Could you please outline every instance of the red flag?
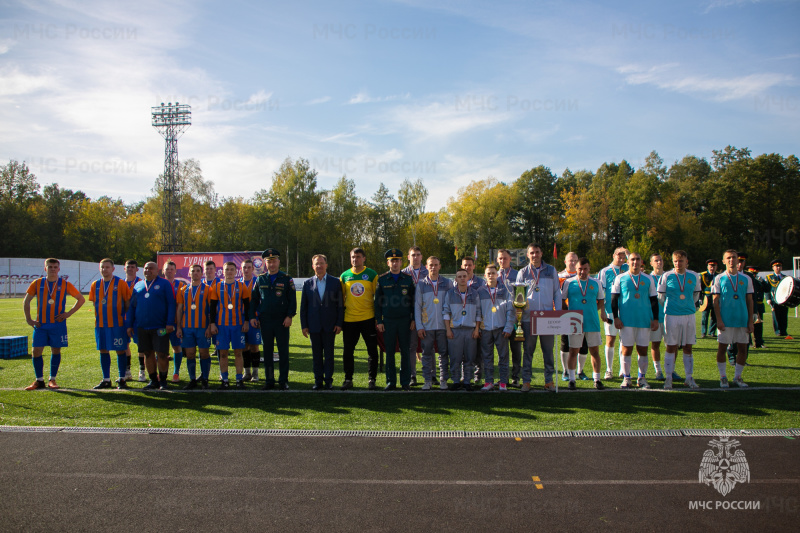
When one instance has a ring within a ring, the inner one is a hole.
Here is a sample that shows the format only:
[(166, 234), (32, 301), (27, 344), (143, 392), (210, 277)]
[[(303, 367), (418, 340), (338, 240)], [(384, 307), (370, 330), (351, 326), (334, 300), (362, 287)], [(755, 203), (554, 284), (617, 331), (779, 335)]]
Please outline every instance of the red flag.
[(554, 243), (553, 254), (553, 258), (556, 259), (558, 258), (557, 250), (557, 246), (555, 242)]

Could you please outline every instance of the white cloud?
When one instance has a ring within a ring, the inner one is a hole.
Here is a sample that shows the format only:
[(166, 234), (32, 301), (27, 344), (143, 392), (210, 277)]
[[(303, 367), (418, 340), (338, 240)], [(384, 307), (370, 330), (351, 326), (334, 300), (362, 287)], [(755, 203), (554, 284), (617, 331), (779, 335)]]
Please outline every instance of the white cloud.
[(326, 103), (331, 100), (331, 96), (326, 96), (314, 99), (313, 99), (305, 103), (305, 105), (316, 105)]
[(389, 111), (387, 118), (392, 125), (401, 132), (414, 134), (417, 138), (445, 137), (478, 129), (491, 127), (512, 119), (512, 114), (498, 106), (492, 105), (488, 100), (484, 106), (476, 107), (470, 105), (460, 106), (457, 98), (453, 97), (449, 99), (452, 103), (446, 104), (439, 102), (420, 105), (404, 105), (398, 106)]
[(793, 76), (785, 74), (767, 72), (727, 78), (710, 76), (694, 75), (687, 75), (676, 71), (678, 64), (672, 63), (647, 68), (635, 65), (626, 65), (618, 68), (617, 72), (625, 75), (625, 81), (632, 85), (653, 85), (661, 89), (686, 94), (693, 94), (719, 101), (725, 101), (751, 97), (762, 93), (776, 86), (791, 84), (795, 81)]
[(410, 98), (410, 93), (399, 94), (397, 95), (392, 95), (381, 97), (371, 97), (365, 92), (360, 92), (353, 97), (346, 103), (351, 104), (373, 103), (400, 100), (406, 100)]

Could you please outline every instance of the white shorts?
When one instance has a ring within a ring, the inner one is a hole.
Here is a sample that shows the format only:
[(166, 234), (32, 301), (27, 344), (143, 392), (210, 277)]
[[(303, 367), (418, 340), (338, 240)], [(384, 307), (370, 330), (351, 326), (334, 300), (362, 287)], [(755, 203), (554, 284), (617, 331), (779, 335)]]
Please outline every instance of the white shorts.
[(746, 327), (734, 328), (730, 327), (726, 327), (725, 331), (718, 331), (718, 342), (725, 345), (732, 344), (745, 344), (749, 343), (749, 335)]
[(617, 337), (615, 336), (619, 335), (619, 330), (615, 327), (613, 323), (609, 324), (608, 322), (604, 323), (604, 327), (605, 335), (608, 336), (612, 336)]
[(665, 341), (668, 346), (683, 346), (696, 344), (696, 321), (694, 315), (689, 315), (671, 316), (667, 315), (665, 318)]
[(624, 347), (643, 346), (645, 347), (649, 345), (651, 332), (650, 328), (645, 328), (623, 327), (620, 332), (620, 342)]
[(661, 342), (662, 339), (665, 335), (665, 323), (659, 323), (659, 328), (655, 331), (650, 331), (650, 342), (653, 343)]
[(579, 349), (582, 345), (585, 337), (587, 344), (589, 348), (598, 346), (602, 343), (601, 332), (586, 332), (579, 334), (569, 336), (569, 345), (570, 349)]

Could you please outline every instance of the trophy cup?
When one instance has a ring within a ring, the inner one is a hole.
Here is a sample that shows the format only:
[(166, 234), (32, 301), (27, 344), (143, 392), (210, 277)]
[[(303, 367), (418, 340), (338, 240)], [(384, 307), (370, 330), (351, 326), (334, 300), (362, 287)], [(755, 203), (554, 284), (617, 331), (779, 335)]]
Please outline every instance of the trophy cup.
[(513, 283), (514, 289), (514, 293), (513, 306), (515, 307), (516, 315), (516, 327), (514, 341), (524, 341), (524, 335), (522, 327), (522, 321), (521, 319), (523, 310), (527, 309), (527, 285), (524, 283)]

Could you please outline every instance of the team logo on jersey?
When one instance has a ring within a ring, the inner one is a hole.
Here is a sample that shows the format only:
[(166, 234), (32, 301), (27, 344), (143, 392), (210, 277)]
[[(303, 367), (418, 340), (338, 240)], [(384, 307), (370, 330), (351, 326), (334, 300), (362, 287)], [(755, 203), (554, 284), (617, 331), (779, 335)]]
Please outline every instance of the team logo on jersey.
[(358, 297), (362, 296), (365, 292), (365, 288), (362, 284), (357, 282), (352, 285), (351, 286), (350, 291), (353, 296)]
[(260, 270), (263, 266), (263, 262), (261, 258), (257, 257), (253, 257), (252, 259), (254, 267), (256, 270)]
[(159, 284), (158, 286), (157, 284), (154, 288), (155, 290), (159, 290), (160, 288)]
[(709, 441), (709, 449), (704, 452), (699, 471), (699, 482), (707, 485), (712, 485), (722, 496), (726, 496), (739, 483), (748, 483), (750, 479), (749, 466), (744, 451), (740, 449), (733, 452), (733, 449), (740, 446), (740, 442), (736, 439), (731, 440), (728, 435), (723, 435), (718, 439)]
[(369, 276), (366, 274), (362, 274), (362, 279), (364, 280), (368, 280)]

